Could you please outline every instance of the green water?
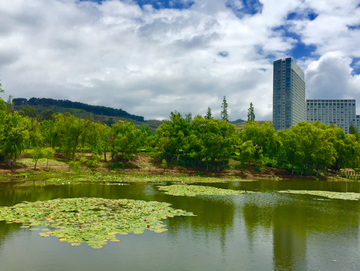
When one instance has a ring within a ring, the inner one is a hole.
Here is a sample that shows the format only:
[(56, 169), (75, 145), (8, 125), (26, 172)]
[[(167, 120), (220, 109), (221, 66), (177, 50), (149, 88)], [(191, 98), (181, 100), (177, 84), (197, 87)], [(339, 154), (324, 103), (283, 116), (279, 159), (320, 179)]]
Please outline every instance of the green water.
[(264, 193), (227, 196), (175, 197), (160, 192), (154, 184), (106, 185), (100, 184), (65, 185), (41, 187), (37, 186), (19, 187), (8, 184), (0, 184), (0, 206), (9, 206), (25, 201), (48, 200), (58, 198), (85, 197), (94, 197), (118, 199), (123, 198), (166, 202), (171, 203), (173, 207), (193, 212), (197, 217), (174, 217), (166, 220), (168, 232), (158, 233), (147, 231), (141, 235), (131, 234), (117, 237), (122, 241), (118, 243), (109, 242), (102, 249), (96, 250), (84, 244), (74, 247), (53, 237), (41, 238), (38, 232), (20, 228), (21, 225), (0, 222), (0, 271), (97, 270), (289, 270), (360, 270), (359, 216), (360, 212), (360, 201), (331, 200), (307, 195), (276, 194), (276, 190), (318, 190), (360, 193), (359, 182), (319, 182), (301, 181), (283, 182), (258, 181), (254, 182), (212, 184), (213, 187), (258, 191)]

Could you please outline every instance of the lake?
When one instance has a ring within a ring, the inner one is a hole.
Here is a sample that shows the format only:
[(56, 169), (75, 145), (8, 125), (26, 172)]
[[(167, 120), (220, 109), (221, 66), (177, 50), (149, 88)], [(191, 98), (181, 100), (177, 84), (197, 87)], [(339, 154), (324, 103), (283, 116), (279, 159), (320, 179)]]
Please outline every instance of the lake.
[(20, 228), (21, 224), (8, 224), (4, 221), (0, 221), (0, 270), (5, 271), (116, 270), (299, 270), (360, 270), (360, 260), (359, 223), (360, 205), (359, 201), (328, 199), (318, 196), (276, 193), (280, 190), (316, 190), (360, 193), (359, 182), (284, 181), (255, 181), (253, 182), (235, 182), (204, 184), (200, 185), (227, 189), (252, 191), (261, 193), (227, 196), (203, 196), (189, 197), (168, 195), (159, 190), (156, 183), (135, 183), (124, 185), (89, 184), (36, 186), (22, 187), (11, 184), (0, 184), (0, 206), (11, 206), (24, 201), (44, 201), (59, 198), (69, 198), (90, 197), (114, 199), (129, 199), (165, 202), (170, 203), (175, 208), (191, 212), (197, 216), (176, 216), (165, 219), (166, 232), (158, 233), (147, 230), (142, 234), (130, 234), (118, 236), (121, 242), (109, 242), (100, 249), (94, 249), (84, 244), (75, 247), (52, 236), (44, 238), (40, 236), (38, 231)]

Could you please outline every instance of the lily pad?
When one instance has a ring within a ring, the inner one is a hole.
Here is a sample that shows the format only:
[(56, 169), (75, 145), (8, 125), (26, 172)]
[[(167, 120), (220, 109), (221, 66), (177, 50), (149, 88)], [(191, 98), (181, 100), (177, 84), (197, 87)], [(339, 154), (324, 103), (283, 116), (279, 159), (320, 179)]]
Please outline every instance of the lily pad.
[[(68, 178), (70, 177), (60, 178), (55, 178), (49, 179), (42, 183), (36, 183), (36, 185), (64, 185), (86, 183), (102, 183), (105, 185), (126, 185), (129, 183), (164, 183), (168, 182), (187, 183), (214, 183), (237, 182), (247, 182), (252, 180), (241, 179), (236, 177), (219, 178), (213, 177), (189, 176), (168, 176), (142, 175), (136, 176), (130, 175), (106, 174), (94, 173), (96, 174), (87, 175), (80, 177)], [(32, 181), (29, 185), (34, 185)]]
[(165, 191), (165, 194), (167, 194), (175, 196), (188, 196), (209, 195), (238, 195), (248, 193), (254, 193), (240, 190), (234, 190), (222, 189), (214, 187), (207, 186), (185, 185), (171, 185), (169, 186), (158, 186), (159, 190)]
[(30, 230), (40, 230), (32, 226), (45, 226), (51, 230), (39, 233), (41, 237), (54, 236), (73, 245), (79, 243), (87, 243), (94, 248), (100, 248), (107, 243), (107, 240), (117, 240), (116, 234), (122, 234), (133, 233), (140, 234), (147, 230), (158, 232), (165, 227), (161, 220), (173, 216), (193, 216), (192, 213), (170, 207), (170, 204), (161, 202), (149, 202), (137, 200), (121, 199), (117, 200), (97, 198), (75, 198), (71, 199), (58, 199), (46, 201), (29, 202), (25, 202), (9, 207), (0, 207), (0, 221), (4, 220), (8, 223), (22, 223), (26, 227), (32, 227)]
[(325, 191), (321, 191), (301, 190), (285, 190), (283, 191), (277, 191), (280, 193), (299, 194), (304, 194), (318, 196), (325, 197), (331, 199), (354, 200), (358, 200), (360, 199), (360, 195), (359, 193), (349, 192), (341, 192)]

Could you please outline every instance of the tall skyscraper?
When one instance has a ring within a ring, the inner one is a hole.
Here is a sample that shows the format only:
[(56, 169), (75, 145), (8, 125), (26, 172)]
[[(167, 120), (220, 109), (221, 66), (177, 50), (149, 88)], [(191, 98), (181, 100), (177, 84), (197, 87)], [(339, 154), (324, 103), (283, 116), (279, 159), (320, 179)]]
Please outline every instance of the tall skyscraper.
[(281, 59), (274, 62), (273, 71), (273, 125), (276, 130), (282, 130), (289, 129), (292, 125), (296, 125), (300, 121), (306, 121), (305, 85), (304, 74), (301, 68), (297, 66), (295, 62), (290, 57), (285, 59)]

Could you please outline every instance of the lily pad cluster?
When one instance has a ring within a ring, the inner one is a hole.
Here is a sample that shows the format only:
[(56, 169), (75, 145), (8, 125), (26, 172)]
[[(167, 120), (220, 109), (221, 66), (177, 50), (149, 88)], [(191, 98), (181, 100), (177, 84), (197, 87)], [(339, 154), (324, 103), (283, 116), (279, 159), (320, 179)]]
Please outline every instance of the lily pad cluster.
[(302, 190), (286, 190), (282, 191), (277, 191), (280, 193), (300, 194), (304, 194), (318, 196), (324, 197), (332, 199), (352, 200), (358, 200), (360, 199), (360, 195), (359, 193), (349, 192), (342, 192), (324, 191), (320, 191)]
[(77, 184), (85, 182), (90, 183), (147, 183), (151, 183), (175, 182), (182, 183), (223, 183), (228, 182), (239, 181), (243, 182), (252, 180), (248, 180), (236, 178), (220, 178), (210, 177), (188, 176), (165, 176), (141, 175), (137, 176), (127, 175), (116, 175), (96, 174), (91, 175), (86, 175), (82, 177), (72, 178), (57, 178), (49, 179), (45, 182), (48, 184)]
[[(165, 195), (166, 194), (177, 196), (188, 196), (209, 195), (236, 195), (248, 193), (247, 191), (237, 190), (220, 189), (220, 188), (204, 186), (188, 185), (171, 185), (169, 186), (158, 186), (159, 190), (165, 191)], [(251, 193), (253, 192), (248, 192)]]
[(143, 233), (145, 229), (159, 233), (166, 231), (165, 226), (161, 220), (169, 217), (180, 216), (194, 216), (191, 212), (173, 208), (167, 203), (154, 201), (150, 202), (126, 199), (117, 199), (117, 200), (98, 198), (73, 198), (71, 199), (58, 199), (46, 201), (25, 202), (9, 207), (0, 207), (0, 221), (4, 220), (8, 223), (23, 223), (23, 228), (30, 228), (30, 230), (39, 230), (33, 226), (41, 226), (46, 227), (39, 233), (41, 237), (55, 236), (61, 241), (67, 241), (73, 246), (77, 246), (82, 243), (86, 243), (93, 248), (100, 248), (107, 243), (108, 240), (116, 242), (121, 241), (116, 238), (116, 234), (126, 234), (130, 233), (139, 234)]

